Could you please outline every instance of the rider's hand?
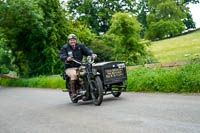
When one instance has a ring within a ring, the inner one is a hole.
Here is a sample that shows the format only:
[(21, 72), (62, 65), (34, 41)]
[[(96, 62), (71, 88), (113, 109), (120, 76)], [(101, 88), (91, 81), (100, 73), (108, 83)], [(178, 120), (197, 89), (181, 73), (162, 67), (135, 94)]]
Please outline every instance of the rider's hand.
[(96, 54), (92, 54), (93, 59), (94, 58), (97, 58), (97, 55)]
[(72, 57), (68, 57), (66, 60), (68, 61), (72, 61)]

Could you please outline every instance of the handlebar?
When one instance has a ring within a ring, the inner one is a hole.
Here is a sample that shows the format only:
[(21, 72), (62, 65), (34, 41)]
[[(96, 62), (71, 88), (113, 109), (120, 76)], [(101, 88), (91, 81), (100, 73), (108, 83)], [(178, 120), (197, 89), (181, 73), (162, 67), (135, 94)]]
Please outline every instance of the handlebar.
[(86, 62), (77, 61), (76, 59), (72, 58), (72, 61), (76, 63), (81, 65), (90, 64), (94, 63), (95, 58), (91, 56), (89, 56), (88, 55), (87, 60)]
[(73, 61), (78, 64), (82, 65), (83, 63), (78, 61), (73, 58), (72, 57), (72, 61)]

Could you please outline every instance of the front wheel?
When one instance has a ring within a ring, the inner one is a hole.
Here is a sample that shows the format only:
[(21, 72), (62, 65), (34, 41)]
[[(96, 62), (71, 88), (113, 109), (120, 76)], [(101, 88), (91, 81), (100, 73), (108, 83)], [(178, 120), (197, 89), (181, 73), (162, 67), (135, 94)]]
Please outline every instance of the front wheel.
[(91, 89), (91, 93), (92, 99), (94, 104), (98, 106), (101, 105), (101, 104), (103, 100), (103, 87), (102, 82), (99, 76), (96, 76), (94, 81), (91, 82), (93, 87), (93, 89)]

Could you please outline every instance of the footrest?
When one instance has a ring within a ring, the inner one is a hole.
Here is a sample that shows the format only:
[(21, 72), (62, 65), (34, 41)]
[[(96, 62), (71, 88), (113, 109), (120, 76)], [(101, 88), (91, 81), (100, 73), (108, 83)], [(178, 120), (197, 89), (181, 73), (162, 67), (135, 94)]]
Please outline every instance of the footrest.
[(65, 92), (69, 92), (69, 90), (67, 89), (61, 91)]

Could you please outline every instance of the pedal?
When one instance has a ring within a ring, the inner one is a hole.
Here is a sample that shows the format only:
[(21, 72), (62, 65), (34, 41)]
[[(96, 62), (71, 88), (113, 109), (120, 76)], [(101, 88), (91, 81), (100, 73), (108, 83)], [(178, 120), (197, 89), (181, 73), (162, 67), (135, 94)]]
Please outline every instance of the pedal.
[(81, 98), (81, 96), (79, 95), (75, 96), (77, 97), (73, 97), (73, 100), (76, 100), (77, 98), (77, 100)]

